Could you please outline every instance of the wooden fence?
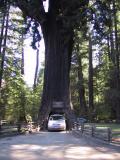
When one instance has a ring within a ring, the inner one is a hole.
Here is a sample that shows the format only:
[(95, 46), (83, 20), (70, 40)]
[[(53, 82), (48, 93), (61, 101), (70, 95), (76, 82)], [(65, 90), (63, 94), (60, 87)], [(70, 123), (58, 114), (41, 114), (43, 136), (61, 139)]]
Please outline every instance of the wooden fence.
[(40, 127), (38, 125), (30, 123), (28, 124), (24, 123), (26, 124), (23, 123), (23, 124), (18, 123), (20, 124), (13, 125), (5, 124), (7, 125), (2, 125), (0, 131), (0, 138), (8, 136), (12, 136), (22, 134), (31, 133), (35, 133), (40, 131)]
[(76, 130), (78, 134), (79, 133), (84, 134), (82, 133), (89, 135), (93, 137), (98, 138), (105, 141), (111, 142), (112, 140), (112, 133), (113, 135), (111, 128), (101, 128), (94, 126), (96, 125), (91, 125), (80, 123), (75, 122), (74, 125), (73, 131), (74, 130), (75, 132)]
[(1, 125), (0, 133), (0, 137), (13, 136), (18, 134), (18, 127), (15, 125), (3, 125), (2, 127)]

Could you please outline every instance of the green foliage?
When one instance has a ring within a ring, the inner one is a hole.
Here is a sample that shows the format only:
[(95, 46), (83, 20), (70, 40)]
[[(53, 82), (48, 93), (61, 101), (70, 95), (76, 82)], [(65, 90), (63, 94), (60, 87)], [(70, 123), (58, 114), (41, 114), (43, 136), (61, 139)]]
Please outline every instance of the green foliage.
[(27, 113), (26, 118), (27, 122), (32, 122), (32, 117), (28, 114)]
[(24, 36), (25, 31), (25, 27), (24, 22), (21, 11), (12, 7), (11, 6), (10, 12), (10, 16), (8, 32), (7, 40), (6, 53), (4, 65), (4, 70), (2, 83), (0, 105), (0, 118), (8, 120), (9, 122), (28, 121), (37, 120), (38, 112), (40, 104), (43, 81), (43, 70), (39, 77), (39, 81), (35, 90), (32, 89), (27, 86), (24, 80), (24, 76), (21, 71), (22, 70), (21, 65), (22, 67), (22, 54), (24, 45), (25, 34)]
[[(25, 94), (25, 87), (24, 83), (22, 79), (20, 79), (16, 81), (15, 82), (12, 78), (12, 81), (7, 81), (6, 85), (4, 89), (4, 95), (7, 95), (6, 103), (5, 105), (6, 111), (5, 118), (9, 120), (7, 121), (11, 121), (13, 122), (18, 121), (20, 117), (25, 115), (24, 110), (26, 101)], [(25, 121), (24, 117), (23, 118)]]
[(111, 107), (106, 105), (103, 103), (104, 104), (101, 103), (100, 105), (100, 103), (94, 107), (96, 107), (96, 120), (98, 121), (103, 120), (107, 120), (111, 119)]

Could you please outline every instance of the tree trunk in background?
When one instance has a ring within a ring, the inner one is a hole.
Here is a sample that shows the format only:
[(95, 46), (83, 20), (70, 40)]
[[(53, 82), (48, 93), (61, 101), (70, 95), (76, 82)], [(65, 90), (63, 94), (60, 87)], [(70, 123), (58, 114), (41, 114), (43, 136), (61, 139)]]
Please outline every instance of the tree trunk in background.
[(3, 75), (4, 66), (4, 62), (6, 49), (6, 45), (7, 37), (8, 28), (9, 14), (9, 9), (10, 7), (8, 3), (6, 13), (5, 26), (4, 25), (5, 29), (5, 33), (3, 39), (3, 45), (1, 53), (1, 58), (0, 71), (0, 87), (1, 89)]
[[(119, 86), (120, 80), (120, 76), (119, 73), (120, 75), (119, 71), (120, 73), (119, 60), (120, 62), (119, 56), (120, 58), (119, 51), (119, 47), (118, 42), (119, 44), (118, 37), (118, 32), (117, 21), (116, 8), (116, 4), (115, 0), (113, 0), (113, 4), (114, 18), (114, 23), (115, 37), (115, 47), (116, 61), (116, 67), (115, 65), (116, 69), (116, 89), (118, 92), (119, 94), (120, 88), (120, 84)], [(120, 99), (118, 96), (117, 100), (116, 113), (116, 118), (119, 123), (120, 121)]]
[(7, 36), (8, 28), (9, 12), (9, 8), (10, 8), (9, 4), (6, 4), (6, 7), (5, 12), (6, 12), (3, 17), (3, 22), (2, 26), (1, 35), (0, 46), (1, 44), (0, 49), (0, 120), (4, 117), (5, 113), (5, 107), (2, 101), (1, 102), (2, 96), (3, 96), (1, 92), (2, 92), (2, 81), (3, 77), (4, 65), (5, 58), (6, 46)]
[(21, 74), (24, 75), (24, 36), (22, 32), (22, 52), (21, 65)]
[(20, 97), (21, 103), (20, 101), (21, 105), (21, 106), (19, 110), (19, 115), (18, 120), (19, 124), (26, 122), (27, 122), (26, 117), (26, 112), (25, 108), (26, 102), (26, 98), (24, 90), (20, 93)]
[(69, 81), (69, 76), (71, 60), (71, 56), (73, 43), (72, 31), (70, 32), (66, 32), (62, 34), (62, 28), (56, 20), (54, 16), (53, 17), (49, 17), (48, 20), (43, 28), (43, 32), (45, 43), (45, 64), (44, 79), (44, 83), (42, 100), (40, 109), (39, 114), (39, 121), (43, 120), (43, 119), (47, 118), (51, 111), (52, 103), (56, 101), (59, 102), (63, 102), (64, 104), (64, 111), (69, 121), (72, 115), (72, 109), (70, 104), (70, 100)]
[(89, 81), (88, 85), (89, 89), (89, 116), (91, 120), (94, 118), (94, 105), (93, 90), (93, 70), (92, 55), (92, 39), (90, 34), (89, 37)]
[(115, 50), (113, 36), (113, 29), (110, 25), (109, 29), (110, 33), (110, 56), (111, 60), (115, 66), (115, 55), (114, 50)]
[(87, 111), (88, 113), (87, 109), (85, 97), (85, 93), (84, 80), (82, 71), (81, 56), (82, 55), (77, 55), (78, 65), (79, 65), (78, 68), (78, 89), (79, 87), (78, 91), (79, 95), (80, 107), (80, 115), (84, 117), (87, 117), (88, 115)]
[(33, 86), (34, 90), (36, 88), (37, 80), (38, 71), (39, 65), (39, 43), (38, 41), (38, 46), (36, 54), (36, 65), (34, 79), (34, 86), (33, 84), (34, 88)]
[(5, 27), (5, 23), (6, 11), (6, 7), (5, 7), (3, 15), (2, 25), (1, 28), (0, 41), (0, 57), (2, 53), (2, 44), (4, 31)]
[[(0, 41), (0, 67), (1, 65), (0, 72), (0, 88), (1, 90), (2, 80), (2, 71), (3, 73), (2, 69), (3, 71), (2, 64), (4, 60), (3, 59), (3, 43), (4, 43), (6, 42), (5, 41), (4, 37), (5, 38), (4, 32), (5, 28), (6, 23), (5, 25), (6, 21), (7, 13), (7, 4), (4, 10), (2, 24), (1, 30)], [(3, 42), (3, 39), (4, 41), (4, 42)], [(1, 93), (0, 92), (0, 94), (1, 94)]]
[[(0, 63), (1, 65), (2, 57), (2, 44), (4, 31), (5, 27), (5, 23), (6, 11), (6, 5), (5, 8), (3, 11), (3, 15), (2, 19), (3, 17), (2, 22), (1, 30), (0, 39)], [(1, 88), (2, 80), (2, 76), (0, 75), (0, 132), (2, 128), (1, 123), (1, 122), (3, 115), (3, 106), (1, 100)], [(1, 73), (1, 67), (0, 69), (0, 73)]]

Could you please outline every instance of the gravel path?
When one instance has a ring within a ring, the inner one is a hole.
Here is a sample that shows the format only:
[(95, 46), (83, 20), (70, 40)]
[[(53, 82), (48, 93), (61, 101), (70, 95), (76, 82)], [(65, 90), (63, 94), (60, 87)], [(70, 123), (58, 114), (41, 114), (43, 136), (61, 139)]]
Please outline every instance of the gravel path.
[(8, 138), (0, 139), (0, 160), (120, 160), (120, 152), (119, 154), (120, 148), (118, 147), (112, 146), (108, 144), (103, 144), (98, 142), (94, 140), (94, 141), (89, 138), (84, 137), (80, 137), (78, 138), (74, 136), (70, 133), (62, 132), (41, 132), (37, 134), (31, 134), (12, 137)]

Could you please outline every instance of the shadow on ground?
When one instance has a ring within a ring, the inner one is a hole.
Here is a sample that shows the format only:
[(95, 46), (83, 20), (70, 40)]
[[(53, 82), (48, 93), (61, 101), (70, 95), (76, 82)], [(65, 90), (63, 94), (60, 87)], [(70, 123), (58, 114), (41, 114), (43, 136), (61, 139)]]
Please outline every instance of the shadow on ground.
[(103, 144), (96, 141), (91, 140), (90, 138), (82, 137), (74, 137), (71, 133), (67, 132), (41, 132), (37, 134), (30, 134), (13, 137), (11, 137), (5, 138), (0, 140), (0, 160), (51, 160), (119, 160), (120, 155), (119, 151), (120, 151), (119, 147), (112, 146), (108, 144)]

